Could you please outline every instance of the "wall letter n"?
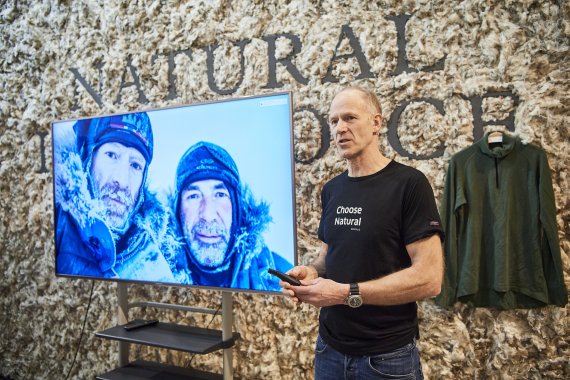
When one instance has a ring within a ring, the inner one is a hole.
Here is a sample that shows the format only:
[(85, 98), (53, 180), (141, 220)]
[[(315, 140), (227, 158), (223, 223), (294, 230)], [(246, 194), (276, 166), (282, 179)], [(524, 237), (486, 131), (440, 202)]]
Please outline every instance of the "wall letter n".
[[(83, 87), (93, 99), (99, 107), (103, 107), (103, 103), (101, 97), (86, 80), (82, 76), (76, 68), (70, 68), (69, 70), (72, 72), (77, 80)], [(101, 69), (103, 65), (102, 63), (95, 65), (99, 72), (100, 81), (99, 82), (99, 91), (101, 91), (101, 85), (102, 81), (101, 76)], [(76, 100), (71, 110), (77, 110), (80, 108)]]

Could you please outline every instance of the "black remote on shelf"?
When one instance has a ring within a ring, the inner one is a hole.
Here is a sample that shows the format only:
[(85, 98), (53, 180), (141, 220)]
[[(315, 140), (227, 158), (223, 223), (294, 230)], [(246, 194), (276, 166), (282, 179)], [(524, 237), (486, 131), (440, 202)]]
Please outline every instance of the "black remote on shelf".
[(159, 321), (157, 320), (143, 320), (138, 319), (131, 321), (126, 324), (123, 326), (125, 330), (129, 331), (140, 328), (148, 326), (156, 325)]

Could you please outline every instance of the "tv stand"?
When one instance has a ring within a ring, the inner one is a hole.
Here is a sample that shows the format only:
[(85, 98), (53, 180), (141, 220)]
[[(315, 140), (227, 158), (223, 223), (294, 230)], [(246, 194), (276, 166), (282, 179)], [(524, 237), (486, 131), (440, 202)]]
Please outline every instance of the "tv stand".
[[(233, 357), (232, 348), (240, 334), (232, 331), (233, 320), (232, 299), (232, 293), (228, 291), (222, 291), (222, 331), (160, 322), (156, 324), (127, 332), (123, 327), (129, 320), (128, 315), (129, 309), (136, 307), (149, 307), (170, 309), (212, 314), (217, 312), (213, 309), (188, 307), (182, 305), (148, 302), (128, 303), (128, 283), (118, 283), (118, 310), (117, 319), (118, 325), (97, 333), (97, 337), (119, 341), (119, 368), (97, 377), (97, 380), (156, 379), (159, 374), (161, 379), (170, 379), (228, 380), (233, 379)], [(129, 363), (129, 347), (131, 343), (158, 347), (200, 354), (206, 354), (219, 350), (223, 350), (223, 375), (210, 373), (188, 368), (181, 368), (139, 360)]]

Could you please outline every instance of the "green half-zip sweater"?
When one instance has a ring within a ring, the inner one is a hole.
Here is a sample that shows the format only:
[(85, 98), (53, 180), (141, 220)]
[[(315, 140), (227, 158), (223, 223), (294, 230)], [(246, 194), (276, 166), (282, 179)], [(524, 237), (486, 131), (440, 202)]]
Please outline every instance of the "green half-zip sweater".
[(450, 159), (441, 211), (446, 237), (445, 246), (446, 268), (443, 290), (435, 301), (442, 306), (451, 306), (457, 301), (479, 306), (507, 309), (540, 307), (551, 304), (564, 307), (569, 299), (564, 281), (556, 217), (556, 210), (550, 170), (544, 150), (531, 144), (525, 145), (518, 138), (505, 134), (500, 145), (488, 145), (488, 135), (469, 147), (456, 154)]

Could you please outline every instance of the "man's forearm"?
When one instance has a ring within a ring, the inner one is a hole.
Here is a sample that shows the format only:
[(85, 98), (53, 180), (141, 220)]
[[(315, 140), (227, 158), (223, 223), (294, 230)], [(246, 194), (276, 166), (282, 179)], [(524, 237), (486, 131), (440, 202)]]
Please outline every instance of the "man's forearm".
[(326, 271), (326, 256), (328, 248), (326, 244), (323, 244), (320, 248), (319, 254), (317, 258), (309, 265), (310, 267), (314, 268), (319, 278), (320, 277), (325, 277)]
[(432, 282), (429, 277), (414, 268), (407, 268), (379, 279), (359, 283), (363, 301), (368, 304), (377, 305), (396, 305), (418, 301), (433, 296), (434, 294)]
[(408, 245), (407, 249), (412, 261), (412, 266), (378, 279), (359, 283), (364, 303), (378, 305), (394, 305), (417, 301), (434, 296), (440, 293), (444, 267), (441, 241), (438, 235), (433, 235), (429, 237)]

